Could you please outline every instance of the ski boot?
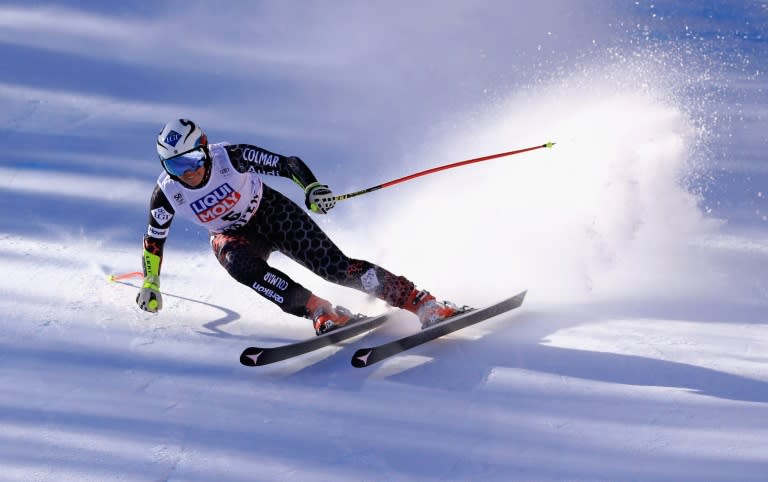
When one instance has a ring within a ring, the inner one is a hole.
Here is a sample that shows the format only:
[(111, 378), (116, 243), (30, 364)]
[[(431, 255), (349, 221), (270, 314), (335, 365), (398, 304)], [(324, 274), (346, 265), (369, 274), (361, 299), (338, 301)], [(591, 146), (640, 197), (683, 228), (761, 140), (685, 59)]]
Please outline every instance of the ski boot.
[(446, 301), (439, 301), (427, 291), (414, 289), (409, 296), (407, 301), (403, 308), (416, 314), (421, 322), (421, 328), (424, 329), (434, 325), (456, 315), (470, 310), (468, 306), (460, 307), (453, 303)]
[(332, 303), (311, 294), (306, 306), (308, 317), (313, 321), (313, 325), (318, 336), (340, 328), (346, 325), (351, 321), (360, 317), (355, 315), (349, 310), (340, 306), (333, 307)]

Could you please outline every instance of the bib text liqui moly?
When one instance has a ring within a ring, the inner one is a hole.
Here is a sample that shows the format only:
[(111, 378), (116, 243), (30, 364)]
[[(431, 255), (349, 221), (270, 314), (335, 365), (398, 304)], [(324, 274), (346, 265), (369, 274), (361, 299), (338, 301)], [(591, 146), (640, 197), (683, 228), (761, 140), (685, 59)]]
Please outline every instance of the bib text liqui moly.
[(237, 204), (241, 197), (240, 193), (232, 189), (228, 183), (225, 183), (204, 196), (192, 202), (190, 205), (193, 211), (202, 222), (209, 222), (220, 217)]

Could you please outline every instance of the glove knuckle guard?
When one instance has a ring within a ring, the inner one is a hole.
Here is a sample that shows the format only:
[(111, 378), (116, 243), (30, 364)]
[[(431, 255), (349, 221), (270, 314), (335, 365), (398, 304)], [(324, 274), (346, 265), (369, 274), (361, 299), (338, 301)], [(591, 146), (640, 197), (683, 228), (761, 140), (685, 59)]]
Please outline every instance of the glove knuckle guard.
[(136, 302), (140, 309), (153, 313), (157, 313), (162, 307), (162, 299), (160, 293), (154, 290), (147, 288), (142, 288), (136, 298)]
[(332, 192), (327, 185), (317, 183), (317, 184), (311, 186), (307, 191), (305, 202), (306, 206), (314, 212), (318, 212), (324, 214), (334, 207), (336, 202)]

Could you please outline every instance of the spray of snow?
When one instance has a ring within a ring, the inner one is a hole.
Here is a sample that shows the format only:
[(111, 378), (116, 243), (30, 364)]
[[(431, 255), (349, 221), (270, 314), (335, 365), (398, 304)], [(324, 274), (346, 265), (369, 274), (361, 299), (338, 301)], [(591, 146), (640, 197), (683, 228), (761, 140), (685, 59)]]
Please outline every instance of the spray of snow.
[(371, 239), (379, 240), (377, 262), (409, 277), (441, 297), (467, 303), (484, 303), (527, 287), (530, 296), (549, 301), (573, 301), (587, 297), (680, 296), (716, 287), (692, 242), (714, 231), (718, 222), (705, 218), (698, 205), (699, 200), (686, 185), (703, 132), (666, 91), (658, 92), (641, 77), (624, 65), (622, 69), (585, 72), (560, 82), (539, 85), (513, 95), (452, 126), (399, 167), (402, 174), (449, 162), (555, 141), (557, 146), (425, 177), (377, 195), (376, 215), (360, 221), (360, 229), (340, 243), (358, 253), (370, 253)]

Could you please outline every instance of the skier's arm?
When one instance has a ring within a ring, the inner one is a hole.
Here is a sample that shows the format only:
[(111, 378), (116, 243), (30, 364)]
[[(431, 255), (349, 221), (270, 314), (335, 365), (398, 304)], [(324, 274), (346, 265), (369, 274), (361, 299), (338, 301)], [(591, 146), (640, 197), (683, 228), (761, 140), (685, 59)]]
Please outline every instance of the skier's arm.
[(237, 144), (226, 146), (232, 164), (240, 172), (254, 172), (260, 174), (278, 176), (288, 178), (298, 185), (305, 193), (305, 203), (308, 208), (315, 212), (325, 213), (335, 206), (335, 200), (333, 194), (327, 185), (321, 184), (309, 168), (298, 156), (284, 156), (250, 144)]
[(157, 185), (151, 196), (147, 231), (144, 235), (142, 261), (144, 280), (136, 301), (140, 308), (152, 312), (158, 312), (162, 307), (162, 298), (159, 291), (160, 281), (160, 273), (164, 244), (169, 232), (171, 223), (175, 212), (167, 198)]
[(236, 144), (226, 146), (232, 165), (240, 172), (252, 172), (264, 175), (278, 176), (288, 178), (304, 190), (308, 186), (318, 181), (316, 177), (304, 162), (300, 158), (293, 156), (286, 156), (272, 152), (254, 145), (246, 144)]

